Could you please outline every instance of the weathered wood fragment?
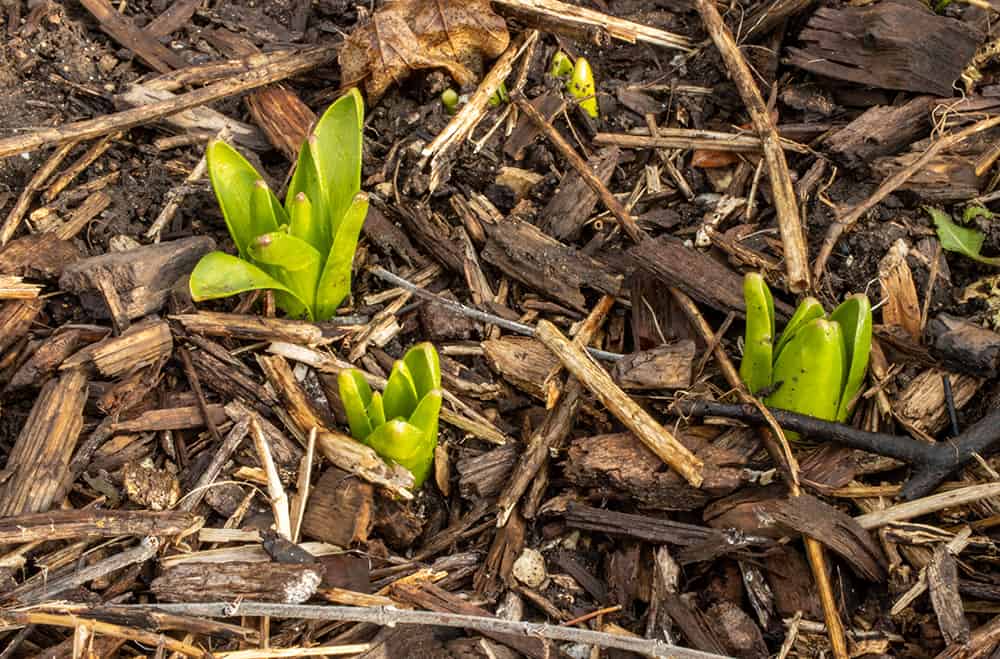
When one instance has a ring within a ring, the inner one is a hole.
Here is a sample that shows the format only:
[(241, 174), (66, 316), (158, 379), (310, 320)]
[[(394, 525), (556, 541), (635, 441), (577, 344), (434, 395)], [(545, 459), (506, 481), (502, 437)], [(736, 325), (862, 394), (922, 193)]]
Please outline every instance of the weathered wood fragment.
[(140, 510), (86, 510), (56, 510), (48, 512), (21, 514), (0, 519), (0, 544), (33, 542), (39, 540), (47, 541), (91, 537), (114, 537), (124, 535), (147, 536), (183, 536), (195, 532), (204, 522), (204, 518), (189, 512), (155, 512)]
[(344, 548), (366, 543), (374, 521), (374, 490), (371, 485), (336, 467), (327, 469), (313, 487), (302, 523), (302, 532), (306, 536)]
[(236, 338), (253, 341), (285, 341), (310, 346), (318, 345), (324, 342), (323, 331), (317, 324), (305, 321), (281, 318), (272, 318), (255, 315), (200, 311), (196, 313), (175, 315), (168, 317), (180, 322), (187, 331), (207, 336), (230, 338)]
[(200, 258), (215, 247), (214, 239), (204, 236), (199, 236), (145, 246), (122, 252), (113, 252), (81, 260), (65, 268), (59, 282), (62, 289), (78, 294), (84, 306), (100, 318), (109, 318), (109, 312), (106, 296), (99, 290), (102, 278), (110, 283), (122, 304), (124, 313), (131, 320), (159, 310), (173, 287), (192, 270)]
[(939, 369), (929, 369), (922, 372), (912, 379), (908, 385), (892, 399), (893, 410), (903, 422), (908, 424), (918, 431), (932, 435), (941, 431), (949, 420), (942, 377), (949, 377), (956, 409), (961, 409), (968, 403), (982, 384), (981, 378), (969, 375), (949, 373)]
[(0, 517), (45, 512), (56, 503), (55, 497), (68, 470), (71, 457), (83, 424), (83, 409), (87, 396), (87, 377), (81, 370), (71, 370), (60, 377), (49, 381), (38, 396), (6, 462), (6, 469), (11, 476), (0, 488)]
[(927, 331), (935, 353), (945, 366), (952, 370), (974, 376), (991, 378), (996, 376), (1000, 367), (1000, 334), (962, 318), (942, 313), (928, 323)]
[(27, 333), (35, 319), (44, 307), (44, 300), (37, 299), (11, 301), (4, 303), (0, 307), (0, 354), (5, 351), (16, 343)]
[(63, 362), (60, 368), (64, 370), (93, 365), (105, 377), (114, 378), (144, 366), (154, 364), (169, 356), (172, 352), (173, 346), (172, 334), (166, 321), (158, 320), (150, 320), (133, 326), (120, 336), (105, 339), (82, 349)]
[(972, 58), (984, 36), (968, 23), (936, 14), (927, 7), (915, 2), (885, 2), (863, 7), (822, 7), (815, 12), (798, 38), (805, 44), (802, 48), (788, 48), (788, 62), (792, 65), (820, 75), (874, 87), (952, 96), (952, 85)]
[(895, 155), (926, 134), (931, 118), (930, 111), (934, 98), (929, 96), (919, 96), (899, 106), (877, 106), (871, 107), (850, 123), (832, 134), (824, 141), (824, 145), (838, 161), (855, 171), (868, 167), (876, 158)]
[(34, 280), (51, 281), (59, 278), (65, 268), (80, 259), (80, 252), (71, 242), (58, 238), (54, 233), (37, 233), (20, 237), (7, 243), (0, 251), (0, 273), (27, 277)]
[(459, 477), (459, 490), (463, 497), (474, 500), (496, 497), (507, 483), (509, 476), (517, 463), (522, 448), (515, 443), (509, 443), (480, 454), (461, 458), (454, 464)]
[(696, 345), (691, 340), (683, 340), (644, 351), (631, 353), (614, 365), (612, 376), (621, 387), (627, 390), (682, 389), (690, 386)]
[(155, 38), (139, 28), (128, 18), (116, 10), (108, 0), (81, 0), (83, 4), (99, 22), (101, 29), (123, 46), (131, 50), (153, 69), (164, 74), (172, 69), (183, 68), (186, 64), (185, 60), (178, 54), (164, 46)]
[(964, 644), (969, 641), (970, 633), (969, 621), (966, 617), (962, 600), (959, 593), (957, 561), (950, 551), (947, 543), (940, 543), (935, 548), (932, 560), (927, 567), (927, 579), (931, 602), (943, 637), (947, 644)]
[(7, 388), (12, 390), (29, 387), (39, 387), (54, 372), (64, 360), (74, 353), (85, 343), (102, 339), (108, 334), (107, 328), (79, 326), (62, 328), (46, 339), (18, 369), (11, 378)]
[(238, 598), (255, 601), (295, 604), (308, 600), (316, 591), (322, 581), (322, 567), (317, 564), (296, 564), (245, 562), (234, 561), (219, 563), (185, 563), (168, 567), (151, 583), (151, 588), (161, 602), (201, 602), (228, 601)]
[[(541, 212), (539, 229), (558, 240), (574, 241), (578, 238), (582, 228), (593, 212), (599, 199), (598, 195), (575, 170), (569, 169), (563, 176), (556, 190), (545, 207)], [(621, 151), (616, 147), (608, 147), (602, 149), (588, 160), (587, 164), (602, 183), (607, 185), (619, 161)]]

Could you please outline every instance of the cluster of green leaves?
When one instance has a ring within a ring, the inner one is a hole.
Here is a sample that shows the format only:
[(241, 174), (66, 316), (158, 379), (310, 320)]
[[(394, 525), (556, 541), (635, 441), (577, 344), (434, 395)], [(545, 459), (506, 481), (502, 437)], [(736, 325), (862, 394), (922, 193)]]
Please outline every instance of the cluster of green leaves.
[(579, 57), (574, 64), (567, 55), (561, 51), (557, 51), (551, 63), (550, 72), (553, 77), (565, 80), (566, 88), (570, 95), (577, 99), (581, 108), (591, 117), (596, 119), (599, 115), (598, 105), (596, 97), (596, 87), (593, 72), (587, 58)]
[(438, 436), (438, 419), (442, 400), (440, 364), (436, 349), (429, 343), (421, 343), (411, 348), (402, 359), (395, 362), (383, 393), (373, 392), (361, 371), (352, 368), (342, 371), (338, 376), (339, 393), (348, 418), (350, 429), (354, 438), (372, 447), (383, 459), (402, 465), (414, 475), (415, 487), (420, 487), (430, 471)]
[[(933, 220), (943, 249), (959, 253), (984, 264), (995, 266), (1000, 266), (1000, 257), (988, 257), (981, 254), (982, 246), (985, 240), (985, 235), (976, 228), (962, 226), (952, 220), (951, 216), (940, 210), (925, 206), (925, 210), (929, 213)], [(994, 214), (982, 206), (970, 206), (965, 209), (961, 221), (967, 225), (980, 216), (991, 220)]]
[(803, 300), (775, 344), (775, 319), (773, 298), (761, 274), (748, 273), (743, 281), (747, 317), (743, 359), (740, 366), (740, 375), (752, 393), (767, 393), (764, 402), (771, 406), (827, 420), (845, 421), (863, 381), (870, 357), (872, 329), (872, 312), (868, 298), (861, 294), (850, 296), (828, 316), (820, 302), (811, 296)]
[(368, 211), (368, 196), (360, 191), (364, 107), (360, 93), (354, 88), (330, 105), (302, 147), (283, 207), (256, 170), (238, 152), (223, 141), (214, 141), (208, 146), (206, 156), (211, 182), (239, 257), (216, 251), (203, 256), (190, 277), (191, 295), (196, 301), (225, 297), (252, 290), (273, 289), (277, 305), (291, 316), (319, 320), (329, 319), (350, 292), (352, 263), (360, 231)]

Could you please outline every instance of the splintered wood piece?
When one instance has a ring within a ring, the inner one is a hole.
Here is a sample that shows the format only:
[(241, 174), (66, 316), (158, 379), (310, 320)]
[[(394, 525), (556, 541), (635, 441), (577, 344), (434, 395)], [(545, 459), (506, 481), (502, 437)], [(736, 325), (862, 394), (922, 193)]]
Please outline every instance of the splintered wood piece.
[(480, 454), (461, 458), (455, 464), (455, 470), (458, 474), (459, 491), (463, 497), (471, 500), (492, 498), (498, 495), (508, 482), (508, 478), (518, 462), (522, 449), (516, 443), (509, 443)]
[[(580, 231), (593, 212), (598, 201), (598, 193), (574, 170), (568, 170), (563, 176), (550, 200), (540, 214), (542, 231), (559, 240), (574, 240), (579, 237)], [(587, 161), (587, 165), (604, 185), (608, 184), (620, 158), (620, 150), (616, 147), (608, 147), (601, 150)]]
[[(594, 143), (601, 145), (613, 145), (629, 149), (673, 148), (706, 151), (719, 151), (731, 153), (761, 153), (764, 144), (759, 137), (750, 134), (732, 133), (717, 131), (676, 128), (658, 128), (656, 135), (639, 135), (628, 133), (597, 133), (594, 137)], [(780, 148), (800, 153), (809, 153), (808, 147), (785, 139), (780, 139)]]
[(934, 435), (945, 427), (948, 421), (948, 413), (942, 377), (949, 377), (955, 408), (962, 409), (979, 389), (982, 383), (981, 378), (968, 375), (954, 374), (938, 369), (928, 369), (915, 377), (892, 401), (894, 410), (901, 420), (919, 432)]
[(314, 347), (326, 343), (322, 329), (314, 323), (298, 320), (271, 318), (255, 315), (200, 311), (196, 313), (168, 316), (172, 320), (179, 321), (188, 332), (209, 336), (243, 339), (253, 341), (282, 341)]
[[(225, 130), (233, 142), (252, 150), (262, 151), (270, 148), (270, 143), (257, 127), (231, 118), (209, 107), (199, 106), (165, 117), (162, 122), (177, 132), (184, 133), (195, 131), (217, 134)], [(170, 91), (146, 86), (140, 83), (134, 83), (127, 86), (122, 93), (115, 95), (114, 99), (116, 107), (120, 109), (130, 109), (175, 99), (176, 95)]]
[[(969, 199), (978, 195), (986, 176), (976, 173), (976, 160), (972, 155), (956, 154), (939, 154), (918, 169), (904, 182), (899, 185), (898, 189), (912, 192), (924, 200), (943, 203)], [(897, 172), (905, 171), (922, 157), (920, 151), (911, 151), (893, 157), (876, 159), (872, 164), (872, 170), (878, 176), (884, 179), (890, 178)]]
[(717, 529), (646, 516), (602, 509), (571, 503), (566, 510), (564, 518), (569, 527), (633, 538), (656, 544), (668, 544), (686, 547), (718, 543), (722, 545), (727, 543), (726, 534)]
[(691, 385), (692, 372), (696, 349), (695, 342), (688, 340), (683, 340), (644, 351), (631, 353), (621, 360), (615, 363), (611, 373), (613, 378), (623, 389), (632, 390), (685, 389)]
[(504, 336), (497, 339), (489, 339), (480, 343), (489, 367), (516, 387), (540, 400), (546, 400), (548, 393), (545, 386), (549, 373), (561, 363), (540, 341), (530, 337), (512, 336)]
[(591, 359), (585, 350), (570, 341), (552, 324), (543, 320), (538, 325), (536, 335), (562, 362), (564, 366), (612, 412), (615, 416), (668, 465), (682, 475), (687, 482), (695, 487), (700, 487), (703, 480), (703, 463), (615, 384), (609, 375)]
[(96, 18), (102, 30), (122, 45), (132, 51), (149, 66), (160, 73), (165, 73), (171, 70), (186, 67), (186, 61), (178, 54), (162, 45), (158, 40), (138, 27), (129, 19), (115, 9), (108, 0), (81, 0), (81, 4)]
[(928, 324), (928, 331), (936, 356), (950, 369), (972, 375), (989, 378), (995, 377), (1000, 367), (1000, 334), (965, 319), (941, 313)]
[(894, 155), (925, 135), (930, 124), (933, 96), (919, 96), (899, 106), (877, 106), (871, 107), (847, 125), (833, 133), (823, 143), (835, 158), (852, 169), (857, 170), (865, 167), (877, 158)]
[(250, 430), (259, 460), (266, 475), (268, 492), (275, 522), (275, 529), (278, 535), (286, 540), (290, 540), (292, 536), (289, 502), (273, 459), (269, 445), (259, 422), (251, 415), (250, 424)]
[(14, 206), (8, 214), (0, 228), (0, 245), (5, 245), (10, 241), (28, 210), (36, 192), (40, 190), (70, 152), (79, 143), (77, 139), (70, 137), (54, 151), (46, 161), (33, 175), (23, 190)]
[(72, 369), (91, 364), (105, 377), (114, 378), (144, 366), (150, 365), (168, 357), (172, 353), (173, 345), (172, 335), (168, 323), (161, 320), (154, 320), (135, 325), (118, 337), (111, 337), (80, 350), (61, 365), (61, 370)]
[(35, 299), (11, 301), (4, 303), (0, 307), (0, 353), (5, 351), (20, 340), (28, 331), (45, 304), (44, 300), (35, 297)]
[(618, 499), (623, 495), (644, 505), (664, 510), (696, 510), (705, 506), (710, 500), (729, 494), (744, 483), (743, 471), (744, 457), (734, 452), (690, 436), (682, 436), (684, 441), (705, 463), (705, 480), (700, 489), (690, 487), (677, 473), (660, 469), (660, 459), (630, 433), (620, 433), (575, 439), (567, 449), (564, 471), (565, 477), (588, 494), (588, 498)]
[[(263, 57), (257, 56), (247, 59), (250, 66), (235, 77), (179, 95), (174, 98), (105, 116), (32, 131), (0, 140), (0, 158), (36, 149), (47, 144), (62, 144), (101, 136), (147, 123), (164, 117), (290, 77), (330, 62), (337, 56), (337, 48), (325, 46), (305, 49), (296, 53), (281, 52)], [(5, 243), (14, 232), (5, 226), (0, 232), (0, 243)]]
[(917, 4), (891, 2), (862, 7), (846, 6), (842, 8), (822, 7), (813, 14), (799, 38), (805, 45), (801, 48), (788, 48), (788, 61), (792, 65), (820, 75), (873, 87), (952, 96), (952, 85), (972, 58), (983, 39), (983, 34), (966, 22), (936, 14), (928, 8)]
[(798, 204), (792, 184), (787, 163), (774, 122), (752, 72), (718, 10), (713, 0), (695, 0), (694, 4), (701, 17), (706, 29), (719, 52), (729, 74), (748, 110), (754, 129), (761, 141), (763, 156), (771, 186), (774, 207), (780, 231), (786, 268), (786, 282), (790, 291), (797, 293), (807, 290), (810, 286), (810, 274), (808, 266), (808, 252)]
[(7, 387), (12, 390), (35, 386), (45, 382), (64, 360), (76, 352), (83, 344), (105, 338), (108, 333), (106, 328), (90, 328), (82, 327), (68, 327), (58, 330), (42, 342), (30, 357), (16, 370)]
[[(196, 405), (147, 411), (135, 418), (112, 424), (113, 432), (120, 433), (174, 430), (205, 427), (206, 423), (200, 407)], [(207, 405), (208, 412), (217, 425), (225, 421), (226, 417), (225, 410), (222, 405)]]
[(269, 382), (283, 403), (285, 411), (295, 424), (300, 436), (305, 438), (314, 427), (320, 430), (328, 430), (334, 426), (333, 422), (310, 398), (296, 378), (286, 359), (280, 355), (274, 356), (258, 355), (257, 360)]
[(959, 590), (957, 563), (946, 543), (941, 543), (935, 548), (933, 557), (927, 568), (927, 581), (931, 601), (942, 636), (947, 644), (963, 644), (969, 641), (970, 629)]
[(509, 9), (546, 17), (558, 23), (580, 26), (576, 29), (587, 31), (595, 28), (607, 32), (611, 37), (629, 43), (641, 42), (689, 52), (693, 47), (688, 38), (656, 28), (606, 14), (598, 11), (556, 0), (495, 0), (495, 4), (502, 10)]
[(366, 543), (374, 521), (374, 490), (371, 485), (336, 467), (331, 467), (326, 470), (312, 489), (302, 524), (303, 535), (344, 548)]
[(882, 307), (883, 325), (900, 327), (915, 341), (919, 341), (922, 333), (919, 302), (911, 270), (907, 261), (908, 245), (904, 239), (899, 239), (890, 248), (880, 262), (878, 270), (884, 303)]
[(293, 604), (303, 603), (314, 595), (322, 581), (322, 566), (318, 564), (300, 564), (245, 562), (185, 563), (166, 567), (150, 586), (160, 602), (200, 602), (229, 601), (236, 599)]
[(581, 288), (588, 287), (609, 295), (617, 295), (621, 286), (622, 276), (610, 274), (606, 266), (595, 259), (545, 234), (535, 226), (519, 220), (508, 219), (499, 224), (485, 226), (488, 237), (488, 241), (482, 253), (483, 259), (499, 268), (508, 275), (540, 293), (580, 311), (586, 310), (586, 301)]
[(0, 273), (8, 275), (18, 275), (34, 280), (50, 281), (58, 279), (67, 266), (80, 259), (80, 252), (71, 242), (60, 239), (53, 233), (28, 234), (8, 242), (0, 251)]
[(0, 275), (0, 300), (25, 300), (37, 298), (42, 290), (42, 286), (37, 284), (32, 284), (23, 282), (23, 278), (18, 276)]
[(122, 252), (112, 252), (81, 260), (65, 268), (59, 281), (60, 288), (78, 294), (84, 306), (101, 318), (109, 318), (107, 298), (101, 291), (102, 281), (110, 285), (117, 294), (123, 306), (123, 312), (128, 318), (133, 319), (158, 311), (163, 305), (172, 288), (184, 277), (188, 275), (202, 256), (215, 248), (214, 239), (204, 236), (198, 236), (136, 248)]
[(57, 379), (50, 380), (41, 390), (7, 460), (6, 468), (12, 475), (0, 488), (0, 518), (29, 513), (45, 512), (56, 503), (55, 497), (68, 470), (71, 457), (83, 424), (83, 409), (88, 390), (86, 374), (79, 370), (71, 370)]
[(0, 522), (0, 545), (12, 543), (26, 543), (41, 540), (47, 541), (93, 537), (114, 537), (123, 535), (167, 537), (186, 536), (198, 530), (204, 524), (204, 518), (189, 512), (157, 512), (141, 510), (85, 510), (56, 510), (48, 512), (24, 514), (3, 518)]

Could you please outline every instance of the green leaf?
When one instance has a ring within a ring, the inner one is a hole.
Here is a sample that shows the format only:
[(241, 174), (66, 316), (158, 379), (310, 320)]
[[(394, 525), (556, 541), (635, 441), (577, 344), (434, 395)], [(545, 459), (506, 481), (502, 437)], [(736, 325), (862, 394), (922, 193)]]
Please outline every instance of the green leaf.
[(976, 229), (962, 227), (953, 222), (947, 214), (937, 209), (925, 206), (925, 210), (930, 214), (936, 226), (938, 236), (943, 249), (959, 253), (987, 265), (1000, 266), (1000, 257), (987, 257), (979, 254), (986, 236)]
[(354, 196), (354, 201), (338, 226), (316, 291), (316, 319), (327, 320), (335, 314), (337, 309), (350, 292), (353, 261), (360, 232), (368, 211), (369, 199), (366, 193), (361, 192)]
[(241, 256), (246, 257), (248, 248), (253, 239), (261, 233), (256, 231), (251, 210), (251, 201), (256, 183), (262, 176), (233, 148), (221, 140), (214, 140), (206, 148), (206, 162), (211, 182), (231, 236)]
[(250, 254), (253, 259), (273, 269), (275, 276), (293, 290), (298, 298), (312, 311), (314, 304), (316, 287), (321, 267), (321, 256), (309, 243), (281, 231), (275, 231), (258, 237), (250, 247)]
[(438, 354), (432, 344), (428, 342), (424, 342), (411, 347), (404, 356), (403, 360), (408, 368), (415, 387), (417, 398), (421, 399), (431, 391), (441, 388), (441, 372)]
[(418, 400), (412, 377), (406, 364), (401, 361), (395, 361), (384, 391), (385, 417), (389, 420), (401, 418), (407, 421), (417, 406)]
[(773, 299), (765, 281), (759, 273), (747, 273), (744, 279), (744, 294), (746, 309), (746, 325), (743, 358), (740, 365), (740, 377), (747, 385), (752, 394), (771, 385), (773, 341), (775, 326)]
[(850, 412), (850, 405), (863, 383), (871, 352), (872, 326), (872, 311), (868, 297), (860, 293), (849, 297), (831, 313), (830, 320), (838, 323), (841, 328), (845, 346), (846, 373), (836, 420), (845, 422)]
[(364, 108), (363, 100), (359, 91), (353, 87), (329, 107), (320, 119), (313, 132), (314, 139), (310, 139), (309, 146), (318, 175), (321, 188), (326, 192), (325, 200), (330, 229), (326, 235), (332, 237), (337, 235), (338, 226), (360, 189)]
[(988, 220), (993, 220), (994, 214), (988, 209), (979, 205), (972, 205), (965, 208), (962, 218), (962, 223), (967, 224), (978, 218), (982, 217)]
[(385, 423), (386, 421), (382, 394), (378, 392), (373, 392), (370, 402), (366, 411), (373, 429)]
[(313, 246), (319, 252), (317, 245), (322, 245), (323, 239), (320, 230), (321, 220), (317, 218), (311, 203), (305, 193), (298, 193), (289, 206), (289, 219), (288, 234), (301, 239)]
[(330, 220), (327, 213), (326, 192), (321, 180), (313, 155), (313, 151), (309, 146), (310, 142), (315, 141), (316, 137), (311, 135), (301, 147), (297, 164), (286, 194), (285, 205), (287, 209), (291, 210), (295, 204), (296, 197), (300, 194), (304, 194), (309, 201), (316, 226), (316, 233), (322, 237), (322, 242), (312, 245), (321, 253), (326, 253), (332, 240), (332, 234), (329, 229)]
[(599, 115), (597, 99), (595, 95), (596, 91), (593, 73), (588, 61), (581, 56), (576, 62), (572, 76), (567, 84), (570, 94), (579, 101), (580, 107), (591, 117), (596, 119)]
[(553, 57), (550, 67), (550, 74), (556, 78), (565, 78), (572, 74), (574, 69), (573, 64), (569, 57), (563, 51), (557, 51)]
[(354, 369), (345, 369), (338, 374), (338, 385), (340, 397), (347, 416), (352, 436), (356, 439), (363, 442), (371, 432), (373, 428), (367, 413), (367, 408), (371, 402), (372, 396), (371, 389), (360, 370)]
[(263, 270), (249, 262), (223, 252), (214, 251), (203, 256), (194, 269), (190, 277), (189, 287), (193, 300), (199, 301), (222, 298), (248, 291), (267, 289), (285, 292), (294, 299), (298, 299), (293, 291)]
[(384, 459), (397, 463), (410, 471), (414, 477), (414, 487), (420, 487), (426, 477), (433, 458), (433, 450), (428, 461), (425, 443), (425, 431), (405, 421), (396, 419), (379, 426), (369, 435), (367, 443)]
[(825, 317), (825, 312), (820, 302), (815, 298), (810, 296), (802, 300), (792, 317), (786, 325), (778, 341), (775, 352), (775, 359), (779, 356), (782, 350), (801, 328), (815, 319)]
[(830, 421), (836, 418), (844, 379), (845, 361), (843, 335), (839, 324), (818, 317), (808, 323), (798, 331), (778, 357), (774, 366), (773, 383), (781, 386), (765, 400), (768, 405)]
[(439, 415), (442, 402), (442, 393), (440, 389), (436, 389), (427, 393), (421, 400), (416, 409), (410, 417), (409, 423), (414, 426), (420, 428), (424, 431), (424, 435), (420, 442), (420, 449), (414, 452), (412, 466), (406, 467), (413, 473), (417, 486), (423, 482), (429, 472), (433, 462), (434, 450), (437, 445), (438, 435)]
[(276, 197), (264, 181), (261, 179), (255, 182), (251, 198), (251, 225), (250, 229), (255, 238), (260, 235), (278, 230), (280, 226), (288, 223), (287, 214)]

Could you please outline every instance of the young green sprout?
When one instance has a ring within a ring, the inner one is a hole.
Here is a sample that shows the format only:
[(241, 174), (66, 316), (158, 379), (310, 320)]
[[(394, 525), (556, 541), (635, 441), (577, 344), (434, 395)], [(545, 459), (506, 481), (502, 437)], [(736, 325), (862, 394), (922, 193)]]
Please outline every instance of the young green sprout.
[(343, 370), (338, 377), (339, 393), (347, 415), (352, 437), (370, 446), (385, 460), (399, 464), (410, 471), (414, 477), (414, 487), (420, 488), (431, 470), (438, 435), (438, 418), (442, 400), (441, 375), (438, 355), (431, 343), (421, 343), (410, 349), (401, 360), (395, 362), (383, 393), (373, 392), (362, 373), (355, 369)]
[(565, 80), (566, 89), (578, 102), (581, 108), (592, 118), (597, 118), (599, 114), (597, 100), (595, 95), (596, 89), (593, 73), (588, 61), (584, 57), (577, 58), (575, 65), (566, 54), (561, 51), (556, 52), (550, 66), (550, 73), (553, 77)]
[(447, 113), (452, 115), (456, 113), (459, 100), (459, 95), (454, 89), (448, 88), (441, 93), (441, 101), (444, 106)]
[(358, 237), (368, 209), (368, 196), (360, 190), (364, 106), (360, 93), (354, 88), (329, 106), (301, 150), (283, 207), (255, 169), (234, 149), (221, 140), (210, 143), (205, 153), (210, 179), (239, 256), (217, 251), (204, 255), (190, 276), (190, 291), (195, 302), (225, 297), (252, 290), (267, 289), (274, 291), (276, 304), (290, 316), (327, 321), (350, 292), (352, 263)]
[(501, 104), (509, 102), (509, 94), (505, 84), (502, 80), (494, 94), (490, 97), (489, 102), (491, 106), (496, 107), (500, 106)]
[[(815, 298), (809, 297), (802, 301), (778, 339), (774, 343), (775, 323), (773, 299), (761, 275), (749, 272), (743, 281), (747, 317), (743, 359), (740, 366), (740, 375), (752, 393), (766, 393), (765, 404), (826, 420), (845, 421), (863, 382), (870, 357), (872, 329), (872, 311), (867, 297), (859, 294), (850, 296), (828, 316)], [(786, 433), (790, 439), (798, 439), (796, 433)]]

